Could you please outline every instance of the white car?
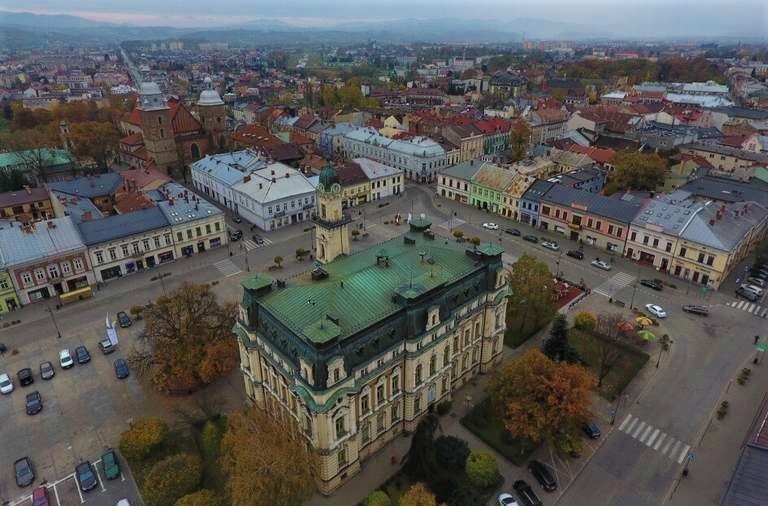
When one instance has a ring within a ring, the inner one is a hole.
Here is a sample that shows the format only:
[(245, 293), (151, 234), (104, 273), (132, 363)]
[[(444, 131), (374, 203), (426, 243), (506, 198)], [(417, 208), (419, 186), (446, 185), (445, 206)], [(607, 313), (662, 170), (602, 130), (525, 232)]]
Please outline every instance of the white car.
[(518, 503), (511, 494), (507, 493), (501, 493), (498, 497), (498, 506), (518, 506)]
[(116, 504), (116, 506), (131, 506), (131, 505), (128, 499), (120, 499)]
[(557, 243), (552, 241), (545, 241), (541, 242), (542, 247), (555, 251), (559, 251), (559, 247)]
[(764, 289), (754, 284), (743, 284), (742, 283), (741, 288), (754, 292), (758, 297), (763, 295), (762, 294), (764, 293)]
[(74, 362), (71, 355), (70, 351), (68, 349), (64, 349), (59, 352), (59, 357), (60, 365), (62, 369), (66, 369), (70, 368), (74, 366)]
[(608, 271), (611, 270), (611, 266), (606, 262), (601, 260), (596, 259), (591, 262), (591, 265), (600, 269)]
[(483, 223), (482, 226), (483, 228), (491, 230), (498, 230), (499, 228), (500, 227), (496, 224), (491, 222), (489, 223)]
[(650, 313), (655, 316), (659, 318), (666, 318), (667, 315), (664, 309), (660, 306), (653, 304), (646, 304), (645, 309)]
[(7, 394), (11, 393), (14, 389), (14, 385), (12, 380), (8, 374), (4, 373), (0, 375), (0, 393)]

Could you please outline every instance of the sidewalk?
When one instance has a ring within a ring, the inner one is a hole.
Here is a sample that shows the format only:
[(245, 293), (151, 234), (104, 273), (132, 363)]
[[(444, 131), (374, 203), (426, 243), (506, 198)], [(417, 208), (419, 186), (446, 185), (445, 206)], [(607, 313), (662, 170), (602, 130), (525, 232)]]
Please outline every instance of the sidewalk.
[(693, 504), (719, 504), (726, 490), (762, 401), (768, 393), (768, 363), (764, 362), (756, 365), (750, 360), (742, 366), (752, 369), (751, 377), (745, 385), (739, 385), (735, 377), (724, 391), (716, 406), (723, 400), (727, 400), (730, 405), (729, 411), (723, 420), (718, 420), (714, 412), (710, 424), (704, 432), (701, 439), (691, 451), (695, 458), (689, 465), (689, 476), (680, 479), (667, 503), (672, 506), (687, 506)]

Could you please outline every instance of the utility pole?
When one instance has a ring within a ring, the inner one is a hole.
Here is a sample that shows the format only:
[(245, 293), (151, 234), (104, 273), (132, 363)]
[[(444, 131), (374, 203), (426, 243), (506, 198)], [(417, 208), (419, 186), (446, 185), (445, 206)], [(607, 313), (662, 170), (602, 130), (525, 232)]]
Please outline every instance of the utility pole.
[(62, 336), (56, 320), (52, 309), (48, 303), (47, 309), (50, 315), (52, 321), (57, 333), (57, 337), (59, 340)]

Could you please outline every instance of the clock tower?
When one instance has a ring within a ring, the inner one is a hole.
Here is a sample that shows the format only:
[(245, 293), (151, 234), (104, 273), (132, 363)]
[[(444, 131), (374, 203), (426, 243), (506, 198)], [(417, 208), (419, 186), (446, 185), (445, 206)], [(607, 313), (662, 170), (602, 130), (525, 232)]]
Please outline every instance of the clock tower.
[(350, 251), (350, 242), (349, 225), (352, 217), (342, 212), (341, 188), (337, 172), (330, 163), (320, 172), (316, 196), (317, 207), (314, 219), (315, 225), (315, 248), (317, 260), (323, 263), (329, 263), (340, 255), (348, 255)]

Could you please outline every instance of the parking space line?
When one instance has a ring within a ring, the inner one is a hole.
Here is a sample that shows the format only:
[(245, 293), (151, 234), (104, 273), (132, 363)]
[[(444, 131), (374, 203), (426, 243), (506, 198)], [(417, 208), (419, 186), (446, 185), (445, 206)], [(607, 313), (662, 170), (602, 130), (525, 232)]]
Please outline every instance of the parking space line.
[(661, 435), (653, 447), (654, 451), (658, 450), (661, 445), (667, 436), (666, 433), (662, 433)]
[(646, 443), (646, 446), (651, 447), (651, 446), (657, 437), (661, 430), (657, 428), (649, 438)]
[(97, 478), (101, 487), (102, 492), (106, 491), (106, 489), (100, 476), (98, 469), (98, 465), (94, 463), (93, 467), (97, 476)]
[(54, 495), (57, 503), (57, 506), (61, 506), (61, 503), (56, 486), (54, 483), (52, 487), (54, 491)]
[(628, 413), (624, 420), (619, 427), (619, 430), (622, 432), (625, 426), (629, 421), (632, 417), (632, 415)]

